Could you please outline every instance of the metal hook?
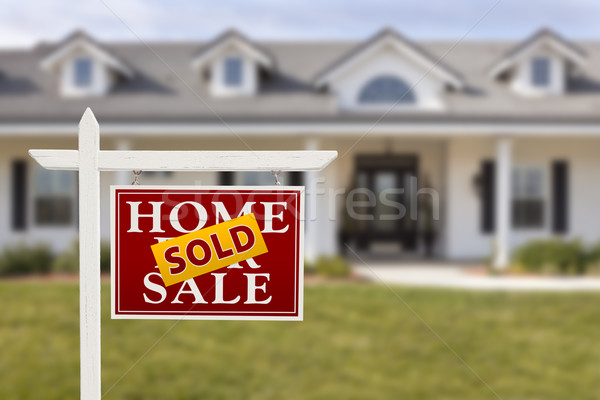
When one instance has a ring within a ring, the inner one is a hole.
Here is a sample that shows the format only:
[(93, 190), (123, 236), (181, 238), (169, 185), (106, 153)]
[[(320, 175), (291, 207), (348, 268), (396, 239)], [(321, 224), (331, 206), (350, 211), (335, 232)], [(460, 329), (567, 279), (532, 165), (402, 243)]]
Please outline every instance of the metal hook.
[(275, 180), (275, 185), (279, 186), (280, 184), (279, 179), (278, 181), (278, 177), (281, 173), (281, 170), (277, 170), (279, 171), (271, 171), (271, 174), (274, 176)]
[(133, 185), (139, 185), (139, 178), (142, 173), (142, 170), (133, 170), (134, 178), (132, 184)]

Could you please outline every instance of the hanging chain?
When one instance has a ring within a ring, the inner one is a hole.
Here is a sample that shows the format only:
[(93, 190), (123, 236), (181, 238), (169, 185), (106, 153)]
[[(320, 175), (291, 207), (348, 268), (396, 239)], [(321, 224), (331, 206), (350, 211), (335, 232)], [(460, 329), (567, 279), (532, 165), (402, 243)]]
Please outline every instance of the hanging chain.
[(133, 180), (132, 185), (139, 185), (139, 178), (142, 173), (142, 170), (133, 170), (134, 179)]
[(279, 171), (271, 171), (271, 174), (274, 176), (275, 180), (275, 185), (279, 186), (280, 184), (279, 179), (278, 181), (278, 177), (281, 173), (281, 170), (277, 170)]

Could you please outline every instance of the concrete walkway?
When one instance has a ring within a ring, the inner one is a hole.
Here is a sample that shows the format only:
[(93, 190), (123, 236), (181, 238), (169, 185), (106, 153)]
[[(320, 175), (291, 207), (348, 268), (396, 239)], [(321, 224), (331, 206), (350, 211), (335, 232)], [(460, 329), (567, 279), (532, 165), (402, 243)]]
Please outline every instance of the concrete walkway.
[(354, 272), (361, 277), (375, 282), (382, 281), (387, 284), (426, 287), (458, 288), (462, 289), (479, 290), (541, 291), (600, 291), (600, 277), (540, 277), (494, 276), (486, 275), (482, 268), (457, 264), (434, 263), (430, 264), (422, 263), (412, 263), (401, 264), (380, 262), (367, 264), (356, 262), (353, 267)]

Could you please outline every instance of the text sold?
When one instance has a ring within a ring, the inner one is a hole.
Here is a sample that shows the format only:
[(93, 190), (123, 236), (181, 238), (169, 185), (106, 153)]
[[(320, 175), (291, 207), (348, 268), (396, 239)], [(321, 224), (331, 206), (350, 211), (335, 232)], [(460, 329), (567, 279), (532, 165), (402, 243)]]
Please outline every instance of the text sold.
[(168, 240), (151, 246), (156, 262), (166, 287), (216, 270), (247, 259), (263, 254), (268, 251), (254, 215), (248, 214), (243, 216)]

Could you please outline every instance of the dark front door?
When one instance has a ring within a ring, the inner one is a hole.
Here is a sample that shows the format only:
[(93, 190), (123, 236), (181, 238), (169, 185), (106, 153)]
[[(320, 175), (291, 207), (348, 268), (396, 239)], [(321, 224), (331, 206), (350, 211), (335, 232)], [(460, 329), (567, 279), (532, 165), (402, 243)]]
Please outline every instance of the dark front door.
[(411, 200), (415, 198), (412, 191), (417, 189), (415, 179), (417, 174), (418, 162), (416, 155), (358, 155), (356, 160), (355, 191), (354, 198), (359, 204), (354, 213), (349, 212), (350, 222), (349, 239), (354, 239), (359, 248), (368, 249), (372, 243), (393, 242), (399, 245), (402, 250), (415, 250), (417, 243), (416, 221), (411, 218), (410, 212)]

